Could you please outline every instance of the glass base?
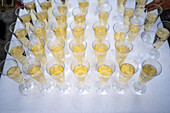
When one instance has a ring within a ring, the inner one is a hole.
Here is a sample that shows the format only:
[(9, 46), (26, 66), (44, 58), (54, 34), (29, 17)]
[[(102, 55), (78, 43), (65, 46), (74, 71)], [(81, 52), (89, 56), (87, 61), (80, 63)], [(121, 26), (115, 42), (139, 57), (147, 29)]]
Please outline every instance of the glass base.
[(152, 49), (149, 51), (150, 57), (152, 59), (158, 59), (160, 56), (160, 54), (158, 50)]
[(57, 94), (64, 95), (69, 93), (71, 89), (70, 83), (68, 82), (64, 83), (64, 84), (60, 86), (61, 85), (56, 85), (56, 90)]
[(78, 83), (75, 84), (75, 89), (78, 94), (80, 95), (84, 95), (88, 94), (90, 89), (90, 85), (86, 83), (83, 85), (81, 85)]
[(116, 93), (121, 94), (125, 94), (128, 90), (128, 84), (121, 84), (118, 82), (117, 82), (113, 85), (113, 89), (114, 89)]
[(48, 79), (47, 77), (46, 82), (45, 84), (41, 84), (41, 86), (40, 86), (42, 90), (43, 95), (44, 94), (47, 94), (53, 90), (55, 85), (55, 84), (54, 80), (53, 80), (49, 78)]
[(107, 95), (109, 93), (110, 89), (110, 84), (106, 83), (105, 85), (100, 84), (99, 80), (97, 83), (96, 81), (96, 93), (100, 95)]
[(142, 85), (137, 82), (133, 82), (132, 85), (131, 90), (134, 94), (141, 95), (145, 93), (146, 91), (146, 86), (144, 85)]

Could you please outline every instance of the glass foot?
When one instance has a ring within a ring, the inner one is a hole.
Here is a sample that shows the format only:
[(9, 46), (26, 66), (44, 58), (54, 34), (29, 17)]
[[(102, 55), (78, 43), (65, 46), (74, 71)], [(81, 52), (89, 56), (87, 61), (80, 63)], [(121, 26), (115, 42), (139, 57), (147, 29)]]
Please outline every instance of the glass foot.
[(75, 89), (78, 94), (80, 95), (84, 95), (88, 94), (90, 89), (90, 85), (86, 83), (87, 84), (81, 85), (77, 83), (75, 85)]
[(46, 94), (50, 92), (54, 89), (55, 84), (54, 80), (50, 79), (47, 79), (45, 84), (43, 84), (40, 86), (42, 90), (43, 93)]
[(97, 83), (96, 81), (96, 93), (100, 95), (107, 95), (110, 90), (110, 84), (106, 83), (105, 85), (100, 84), (99, 80)]
[(64, 95), (69, 93), (71, 89), (70, 83), (68, 82), (66, 83), (65, 83), (62, 85), (56, 85), (56, 90), (57, 94)]
[(113, 89), (114, 89), (116, 93), (121, 94), (125, 94), (128, 90), (128, 84), (121, 84), (118, 82), (117, 82), (113, 85)]
[(142, 85), (137, 82), (133, 82), (132, 85), (131, 90), (134, 94), (141, 95), (145, 93), (146, 91), (146, 86), (144, 85)]
[(150, 57), (152, 59), (158, 59), (160, 56), (160, 52), (159, 54), (158, 50), (152, 49), (149, 51)]

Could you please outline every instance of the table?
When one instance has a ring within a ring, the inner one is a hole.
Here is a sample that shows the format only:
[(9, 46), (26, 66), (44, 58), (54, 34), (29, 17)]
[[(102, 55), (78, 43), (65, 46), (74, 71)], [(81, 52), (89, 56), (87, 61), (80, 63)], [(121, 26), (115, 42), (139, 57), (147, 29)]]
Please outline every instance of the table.
[[(147, 90), (145, 94), (141, 96), (135, 95), (129, 91), (127, 94), (123, 95), (116, 94), (112, 89), (108, 95), (102, 96), (96, 94), (94, 90), (87, 95), (78, 95), (72, 90), (69, 95), (57, 95), (54, 91), (42, 97), (34, 99), (30, 99), (26, 97), (20, 95), (18, 88), (18, 84), (6, 77), (2, 76), (0, 82), (0, 113), (57, 113), (112, 113), (116, 112), (117, 113), (121, 113), (125, 112), (130, 113), (134, 112), (137, 113), (145, 113), (143, 112), (152, 113), (168, 113), (170, 110), (170, 97), (169, 99), (170, 93), (170, 81), (169, 83), (170, 77), (169, 75), (170, 71), (170, 51), (167, 40), (164, 45), (159, 49), (161, 55), (158, 60), (162, 65), (162, 71), (161, 75), (157, 77), (152, 81), (146, 84)], [(94, 55), (92, 49), (92, 42), (94, 39), (93, 31), (91, 25), (99, 18), (95, 18), (92, 13), (87, 15), (87, 18), (89, 26), (86, 30), (86, 37), (88, 41), (86, 57), (89, 61), (93, 70), (94, 63)], [(113, 27), (112, 18), (115, 13), (116, 15), (116, 0), (109, 0), (113, 8), (110, 16), (109, 23), (110, 27), (109, 31), (108, 40), (113, 43), (113, 32), (112, 25)], [(69, 80), (73, 82), (75, 81), (74, 75), (71, 71), (69, 66), (72, 60), (66, 59), (67, 64), (66, 69), (67, 70), (66, 75)], [(89, 12), (95, 12), (94, 8), (96, 8), (97, 0), (93, 0), (95, 1), (90, 1)], [(107, 57), (114, 59), (114, 46), (115, 45), (111, 44), (111, 49), (109, 52)], [(88, 75), (92, 83), (96, 75), (95, 71), (90, 71)], [(135, 48), (137, 48), (141, 40), (137, 37), (134, 43)], [(134, 75), (130, 81), (137, 80), (140, 71), (138, 71), (135, 76)], [(137, 52), (134, 52), (138, 49), (135, 50), (132, 55), (128, 56), (137, 59)], [(72, 0), (74, 1), (70, 3), (73, 5), (77, 4), (76, 0)], [(72, 37), (71, 36), (71, 32), (72, 31), (68, 30), (68, 36)], [(110, 79), (110, 83), (111, 82), (116, 75), (113, 75), (112, 79)], [(74, 20), (72, 18), (67, 22), (69, 23)], [(156, 25), (154, 25), (154, 29), (156, 30)], [(156, 23), (161, 20), (159, 18)], [(71, 52), (68, 48), (67, 52)], [(73, 59), (72, 57), (69, 58)], [(6, 57), (9, 58), (9, 56)], [(93, 84), (92, 87), (93, 89)]]

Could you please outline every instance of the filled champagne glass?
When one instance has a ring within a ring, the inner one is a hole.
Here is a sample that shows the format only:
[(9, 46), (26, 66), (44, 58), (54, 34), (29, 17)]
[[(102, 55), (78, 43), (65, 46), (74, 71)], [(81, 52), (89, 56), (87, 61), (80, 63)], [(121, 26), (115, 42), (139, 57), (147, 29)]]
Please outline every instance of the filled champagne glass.
[(65, 48), (65, 44), (64, 40), (60, 39), (53, 39), (49, 41), (47, 45), (47, 47), (51, 52), (53, 55), (55, 59), (55, 60), (59, 62), (59, 61), (63, 61), (64, 63), (65, 59), (65, 50), (64, 52)]
[(106, 59), (101, 63), (97, 63), (96, 66), (97, 71), (98, 75), (98, 82), (96, 84), (96, 92), (101, 95), (105, 95), (109, 93), (110, 89), (111, 85), (110, 87), (109, 80), (114, 73), (116, 69), (116, 67), (114, 63), (110, 59)]
[[(153, 26), (162, 12), (163, 10), (161, 6), (156, 4), (151, 4), (147, 6), (146, 9), (145, 8), (147, 14), (145, 19), (144, 26), (144, 30), (146, 31), (150, 31)], [(158, 10), (153, 10), (153, 9), (157, 9)]]
[(41, 88), (41, 93), (43, 94), (51, 92), (54, 87), (54, 82), (50, 79), (44, 75), (44, 73), (40, 60), (39, 60), (36, 58), (29, 58), (28, 61), (28, 63), (24, 63), (24, 65), (22, 65), (22, 70), (24, 74), (30, 77), (38, 84), (39, 88)]
[(45, 65), (47, 61), (46, 58), (45, 48), (45, 44), (44, 40), (40, 39), (38, 39), (35, 37), (36, 36), (32, 34), (31, 36), (31, 40), (28, 44), (27, 47), (28, 45), (28, 50), (32, 53), (33, 53), (36, 58), (40, 60), (43, 65)]
[(120, 94), (124, 94), (126, 93), (128, 89), (128, 85), (127, 83), (131, 78), (138, 70), (138, 63), (133, 59), (128, 59), (120, 61), (119, 66), (119, 80), (115, 83), (113, 87), (116, 92)]
[(93, 41), (92, 45), (96, 59), (97, 63), (102, 62), (103, 62), (106, 56), (108, 51), (110, 48), (110, 44), (108, 40), (106, 40), (102, 42)]
[[(135, 10), (136, 10), (135, 15), (135, 16), (139, 17), (137, 16), (141, 16), (141, 15), (144, 11), (145, 6), (148, 0), (137, 0), (135, 1), (139, 3), (137, 3), (136, 3)], [(138, 8), (137, 5), (137, 4), (138, 4)]]
[(10, 32), (20, 41), (21, 41), (25, 48), (27, 48), (27, 45), (29, 41), (29, 36), (27, 30), (25, 29), (25, 25), (24, 25), (20, 22), (16, 22), (12, 23), (9, 27)]
[(112, 10), (112, 6), (108, 3), (101, 3), (103, 4), (99, 4), (97, 7), (99, 20), (100, 24), (106, 25), (108, 22), (109, 17)]
[(18, 8), (15, 10), (15, 15), (19, 18), (23, 25), (24, 27), (25, 25), (25, 28), (29, 31), (27, 32), (31, 32), (29, 28), (29, 26), (31, 26), (32, 25), (33, 27), (33, 22), (30, 14), (30, 10), (28, 13), (26, 10), (24, 7), (25, 6), (22, 6)]
[(75, 61), (72, 61), (71, 65), (71, 69), (75, 76), (77, 80), (76, 85), (75, 83), (76, 92), (81, 95), (83, 95), (89, 93), (90, 86), (87, 81), (86, 78), (87, 80), (88, 73), (90, 69), (90, 65), (88, 61), (87, 60), (83, 60), (83, 62), (78, 62), (77, 60), (73, 60)]
[(25, 0), (21, 1), (24, 3), (24, 6), (27, 11), (28, 12), (29, 12), (33, 21), (37, 20), (36, 19), (36, 16), (35, 15), (37, 11), (36, 10), (35, 0)]
[[(78, 2), (78, 3), (80, 10), (82, 9), (86, 9), (87, 13), (88, 12), (89, 2), (89, 0), (77, 0)], [(82, 11), (83, 13), (83, 10)]]
[(38, 95), (40, 94), (40, 91), (37, 87), (36, 89), (36, 84), (29, 78), (28, 77), (24, 77), (24, 76), (21, 70), (20, 69), (18, 64), (16, 60), (12, 59), (7, 59), (1, 62), (0, 63), (0, 74), (8, 77), (12, 80), (19, 84), (19, 90), (21, 94), (21, 95), (26, 96), (32, 98), (38, 97), (42, 95)]
[(132, 52), (133, 48), (133, 44), (132, 43), (127, 41), (128, 40), (123, 41), (123, 42), (118, 40), (118, 42), (117, 40), (115, 44), (116, 52), (115, 57), (117, 67), (118, 66), (120, 61), (123, 61), (121, 62), (125, 61), (127, 56)]
[(109, 29), (109, 24), (105, 24), (104, 26), (103, 24), (96, 22), (98, 23), (94, 23), (92, 27), (93, 27), (95, 38), (96, 41), (100, 42), (104, 41), (107, 35), (107, 33)]
[[(170, 24), (170, 22), (168, 21), (161, 21), (163, 22), (159, 22), (157, 25), (157, 29), (154, 41), (153, 43), (155, 43), (154, 45), (152, 46), (156, 49), (159, 49), (169, 37), (170, 36), (170, 32), (168, 28), (169, 28)], [(158, 42), (156, 43), (154, 42)]]
[(117, 10), (118, 14), (124, 13), (123, 12), (124, 8), (123, 4), (125, 4), (123, 3), (127, 1), (125, 0), (117, 0)]
[(138, 35), (141, 29), (144, 24), (144, 17), (142, 16), (137, 16), (139, 17), (133, 16), (135, 17), (131, 17), (130, 20), (129, 30), (128, 34), (128, 38), (129, 42), (133, 42)]
[(83, 62), (83, 61), (85, 58), (85, 52), (87, 51), (85, 51), (87, 47), (87, 42), (86, 41), (80, 42), (77, 43), (77, 42), (73, 40), (69, 43), (71, 44), (69, 46), (71, 50), (72, 51), (74, 56), (78, 62)]
[(63, 94), (67, 94), (69, 93), (71, 88), (70, 83), (65, 80), (66, 76), (65, 75), (65, 66), (64, 62), (60, 61), (52, 60), (48, 62), (46, 66), (46, 70), (49, 75), (52, 76), (52, 77), (55, 81), (57, 83), (56, 86), (56, 92), (62, 95)]
[(23, 65), (25, 61), (26, 62), (27, 61), (27, 57), (24, 49), (23, 46), (22, 42), (21, 42), (18, 40), (12, 40), (8, 42), (7, 42), (5, 46), (5, 51), (11, 56), (15, 59), (20, 63)]
[(84, 25), (80, 25), (75, 22), (72, 22), (70, 25), (70, 27), (72, 31), (73, 36), (76, 42), (83, 42), (84, 40), (84, 36), (85, 32), (84, 34), (86, 28), (86, 24)]
[(141, 95), (145, 93), (146, 92), (146, 88), (145, 84), (151, 80), (155, 77), (159, 75), (160, 75), (161, 71), (162, 73), (162, 68), (161, 64), (157, 61), (153, 59), (148, 59), (144, 61), (143, 61), (142, 65), (142, 69), (139, 76), (138, 81), (133, 83), (131, 89), (132, 92), (138, 95)]
[(74, 21), (75, 21), (77, 25), (85, 26), (86, 18), (87, 10), (83, 8), (79, 9), (81, 8), (77, 7), (73, 9), (72, 12), (72, 13), (74, 17)]

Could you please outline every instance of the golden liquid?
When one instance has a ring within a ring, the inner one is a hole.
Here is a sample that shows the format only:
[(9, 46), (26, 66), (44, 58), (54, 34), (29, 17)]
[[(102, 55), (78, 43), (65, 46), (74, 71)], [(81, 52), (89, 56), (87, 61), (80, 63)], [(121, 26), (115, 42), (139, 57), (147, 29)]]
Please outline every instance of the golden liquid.
[(130, 42), (134, 41), (138, 34), (141, 28), (140, 29), (140, 25), (136, 24), (130, 24), (129, 28), (130, 30), (128, 34), (128, 39)]
[(104, 26), (97, 26), (94, 28), (94, 32), (96, 39), (96, 41), (104, 41), (106, 37), (107, 33), (107, 28)]
[(47, 41), (46, 35), (46, 31), (45, 28), (38, 28), (33, 30), (35, 31), (33, 32), (36, 37), (41, 39), (45, 41), (45, 45)]
[(86, 9), (88, 12), (89, 2), (87, 1), (82, 1), (78, 2), (80, 9), (83, 14), (85, 14), (84, 10), (81, 10), (81, 8)]
[(55, 17), (57, 22), (58, 22), (59, 25), (64, 25), (67, 21), (67, 16), (64, 14), (60, 14)]
[(109, 15), (109, 13), (107, 12), (99, 12), (99, 22), (104, 25), (106, 25), (108, 21)]
[(95, 52), (94, 50), (95, 54), (96, 57), (97, 61), (97, 62), (102, 61), (103, 61), (107, 53), (108, 47), (108, 46), (102, 43), (99, 43), (95, 45), (94, 48)]
[(55, 64), (57, 65), (53, 65), (50, 69), (51, 70), (49, 70), (51, 75), (54, 75), (52, 76), (55, 81), (56, 79), (56, 82), (60, 85), (64, 84), (65, 79), (64, 72), (64, 67), (61, 65)]
[(77, 27), (73, 28), (72, 32), (74, 37), (76, 41), (76, 42), (80, 42), (84, 40), (84, 28), (82, 27)]
[(106, 84), (113, 72), (111, 68), (112, 67), (110, 67), (106, 65), (102, 65), (100, 66), (99, 66), (97, 70), (98, 72), (99, 78), (99, 82), (102, 84)]
[(57, 28), (53, 28), (55, 29), (53, 30), (55, 34), (57, 37), (63, 39), (66, 43), (66, 34), (67, 32), (65, 27), (55, 27)]
[(20, 84), (23, 84), (25, 81), (24, 77), (19, 68), (15, 66), (16, 67), (11, 67), (7, 72), (7, 76), (13, 80)]
[(98, 4), (104, 3), (105, 0), (98, 0)]
[(37, 13), (36, 17), (37, 15), (37, 19), (42, 20), (47, 20), (48, 19), (48, 15), (47, 12), (41, 12)]
[(72, 48), (73, 53), (75, 58), (79, 61), (82, 61), (84, 59), (85, 55), (85, 46), (82, 44), (76, 44), (78, 45), (74, 45)]
[(46, 58), (45, 49), (43, 44), (36, 44), (32, 46), (31, 50), (32, 52), (35, 56), (37, 58), (44, 64), (42, 65), (46, 64)]
[(32, 19), (30, 15), (29, 14), (25, 14), (27, 15), (24, 15), (20, 17), (20, 20), (24, 26), (24, 24), (27, 26), (25, 26), (28, 31), (31, 32), (29, 28), (29, 26), (32, 26), (33, 27)]
[(74, 67), (73, 71), (75, 74), (77, 78), (78, 83), (81, 85), (83, 85), (85, 82), (87, 76), (88, 68), (84, 65), (78, 65)]
[(142, 70), (139, 77), (139, 82), (140, 84), (144, 84), (151, 80), (153, 77), (157, 75), (157, 70), (153, 65), (147, 64), (145, 65), (143, 65)]
[[(138, 4), (136, 3), (135, 8), (136, 12), (135, 10), (135, 15), (138, 16), (140, 16), (144, 10), (144, 8), (148, 0), (135, 0), (139, 3)], [(137, 7), (138, 5), (138, 9)]]
[(135, 72), (135, 68), (133, 67), (134, 66), (128, 63), (124, 63), (126, 64), (122, 64), (120, 67), (121, 72), (119, 72), (119, 80), (121, 84), (123, 84), (127, 83), (130, 78), (132, 77)]
[(155, 42), (156, 42), (153, 47), (156, 49), (159, 49), (162, 45), (168, 38), (170, 36), (170, 32), (166, 29), (165, 28), (161, 28), (157, 30), (156, 35), (154, 41)]
[(67, 12), (67, 6), (65, 5), (63, 6), (59, 6), (57, 7), (59, 12), (59, 13), (66, 14)]
[(158, 15), (156, 13), (150, 12), (148, 13), (147, 13), (144, 24), (144, 30), (146, 31), (150, 31), (151, 27), (152, 28), (158, 17)]
[(39, 65), (32, 65), (28, 68), (27, 72), (30, 76), (31, 74), (31, 77), (41, 84), (44, 84), (46, 81), (44, 74), (42, 73), (41, 66)]
[(25, 53), (25, 52), (22, 46), (17, 46), (13, 48), (10, 50), (10, 53), (19, 63), (24, 64), (25, 61), (26, 63), (27, 59)]
[(118, 32), (114, 33), (114, 41), (118, 40), (123, 42), (126, 37), (126, 34), (123, 32)]
[(15, 35), (18, 39), (19, 40), (21, 41), (25, 48), (26, 46), (27, 48), (28, 41), (29, 43), (27, 31), (24, 29), (20, 29), (16, 31), (15, 34)]
[(32, 20), (36, 20), (36, 15), (35, 17), (36, 11), (36, 7), (34, 2), (30, 2), (26, 4), (25, 3), (25, 7), (28, 13), (29, 13), (30, 10), (30, 14), (32, 18)]
[(59, 44), (54, 45), (51, 49), (51, 51), (53, 55), (57, 61), (60, 60), (64, 61), (65, 56), (64, 51), (64, 46)]
[(126, 0), (117, 0), (117, 6), (118, 12), (119, 14), (123, 12), (124, 7), (123, 4)]
[(43, 11), (47, 11), (48, 13), (48, 20), (50, 20), (52, 16), (52, 8), (51, 1), (48, 1), (41, 3), (40, 6), (41, 7)]
[(128, 26), (130, 22), (129, 21), (130, 17), (134, 15), (134, 10), (130, 8), (125, 8), (124, 11), (124, 23), (127, 27)]
[(80, 25), (84, 24), (86, 19), (85, 15), (81, 14), (77, 14), (79, 15), (75, 15), (74, 18), (75, 22), (79, 25)]
[(116, 61), (116, 65), (119, 65), (119, 63), (121, 60), (125, 60), (129, 51), (130, 51), (130, 48), (127, 46), (122, 46), (124, 45), (117, 47), (116, 56), (115, 54)]

